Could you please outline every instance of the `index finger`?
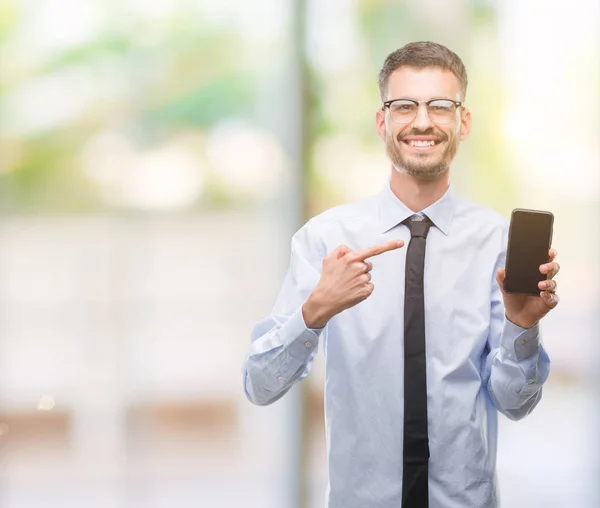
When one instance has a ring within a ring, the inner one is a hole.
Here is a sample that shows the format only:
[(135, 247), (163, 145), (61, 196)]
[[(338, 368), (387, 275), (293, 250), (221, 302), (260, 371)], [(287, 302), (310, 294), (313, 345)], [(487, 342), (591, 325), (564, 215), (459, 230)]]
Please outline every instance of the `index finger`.
[(391, 241), (380, 243), (359, 251), (354, 252), (352, 256), (355, 260), (359, 261), (363, 261), (368, 258), (378, 255), (391, 250), (397, 249), (404, 246), (404, 241), (400, 240)]

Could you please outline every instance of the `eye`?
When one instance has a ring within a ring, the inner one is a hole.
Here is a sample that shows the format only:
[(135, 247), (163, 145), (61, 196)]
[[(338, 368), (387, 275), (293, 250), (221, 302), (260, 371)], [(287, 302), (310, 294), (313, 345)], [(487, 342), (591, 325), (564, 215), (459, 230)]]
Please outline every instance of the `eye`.
[(416, 108), (415, 104), (410, 102), (396, 102), (391, 105), (391, 107), (394, 112), (403, 113), (411, 112), (415, 110)]
[(436, 110), (440, 111), (445, 110), (449, 110), (453, 108), (455, 104), (450, 101), (446, 100), (437, 100), (439, 101), (434, 101), (429, 104), (429, 108), (432, 110)]

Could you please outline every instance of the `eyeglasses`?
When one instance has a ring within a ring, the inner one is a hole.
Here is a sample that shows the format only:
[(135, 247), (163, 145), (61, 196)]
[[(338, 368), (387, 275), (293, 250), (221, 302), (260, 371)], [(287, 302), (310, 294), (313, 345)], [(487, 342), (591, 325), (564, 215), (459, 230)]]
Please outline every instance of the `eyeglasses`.
[(463, 106), (461, 102), (448, 99), (434, 99), (427, 101), (418, 102), (411, 99), (396, 99), (383, 102), (382, 110), (388, 108), (390, 112), (390, 116), (393, 122), (399, 124), (409, 124), (416, 118), (419, 106), (424, 103), (427, 108), (427, 112), (430, 119), (433, 123), (440, 124), (446, 124), (450, 123), (454, 120), (456, 109)]

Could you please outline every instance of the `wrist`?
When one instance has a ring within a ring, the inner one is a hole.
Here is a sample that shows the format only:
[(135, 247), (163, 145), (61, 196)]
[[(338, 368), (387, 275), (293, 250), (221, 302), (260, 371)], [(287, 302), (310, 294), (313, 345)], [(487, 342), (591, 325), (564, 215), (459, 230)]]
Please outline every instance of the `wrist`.
[(521, 317), (517, 316), (512, 316), (508, 314), (505, 314), (505, 318), (510, 322), (515, 325), (525, 329), (531, 328), (537, 324), (540, 320), (534, 320)]
[(332, 317), (319, 297), (318, 294), (312, 293), (302, 306), (302, 315), (307, 328), (316, 329), (323, 328)]

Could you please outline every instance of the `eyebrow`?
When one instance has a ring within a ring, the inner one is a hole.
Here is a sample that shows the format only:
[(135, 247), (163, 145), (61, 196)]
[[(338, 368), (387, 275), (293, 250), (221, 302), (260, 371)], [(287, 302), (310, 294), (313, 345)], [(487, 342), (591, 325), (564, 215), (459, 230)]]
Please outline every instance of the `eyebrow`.
[(394, 99), (390, 99), (383, 102), (389, 102), (399, 100), (410, 100), (416, 102), (427, 102), (433, 100), (449, 100), (455, 102), (457, 102), (455, 100), (447, 97), (436, 96), (429, 99), (426, 99), (422, 101), (420, 101), (414, 98), (403, 96), (405, 97), (399, 97)]

